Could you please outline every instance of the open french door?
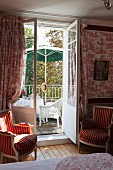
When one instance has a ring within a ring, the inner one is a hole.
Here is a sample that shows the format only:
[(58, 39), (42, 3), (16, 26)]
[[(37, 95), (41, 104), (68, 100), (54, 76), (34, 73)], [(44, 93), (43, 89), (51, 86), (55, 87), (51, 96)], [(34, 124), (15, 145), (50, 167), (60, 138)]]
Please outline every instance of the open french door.
[(77, 143), (78, 139), (78, 121), (79, 117), (78, 116), (79, 98), (79, 77), (80, 61), (79, 38), (80, 40), (79, 33), (79, 19), (78, 19), (70, 25), (64, 32), (64, 51), (63, 62), (64, 60), (63, 67), (63, 108), (63, 131), (67, 137), (68, 137), (75, 143)]
[[(13, 112), (15, 116), (15, 119), (16, 123), (23, 122), (29, 123), (28, 122), (33, 125), (34, 125), (34, 132), (36, 132), (36, 63), (37, 47), (37, 19), (35, 18), (33, 19), (28, 19), (24, 21), (24, 28), (30, 27), (31, 29), (32, 27), (32, 31), (33, 37), (28, 37), (30, 38), (25, 39), (25, 45), (26, 47), (28, 43), (29, 44), (32, 40), (34, 51), (34, 56), (32, 66), (33, 64), (33, 69), (34, 75), (33, 80), (34, 78), (34, 84), (32, 89), (34, 98), (33, 102), (34, 100), (33, 106), (32, 108), (24, 105), (25, 106), (13, 106)], [(25, 87), (25, 83), (24, 85), (25, 79), (25, 72), (24, 74), (23, 79), (23, 83), (22, 87)], [(29, 90), (29, 92), (32, 90), (28, 89), (30, 87), (26, 87), (26, 90)]]

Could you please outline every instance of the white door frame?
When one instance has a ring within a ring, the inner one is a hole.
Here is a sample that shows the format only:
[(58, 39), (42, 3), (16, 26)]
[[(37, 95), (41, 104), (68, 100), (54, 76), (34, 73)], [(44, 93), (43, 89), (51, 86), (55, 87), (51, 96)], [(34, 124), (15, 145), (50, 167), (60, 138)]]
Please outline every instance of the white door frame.
[[(63, 72), (63, 104), (63, 122), (62, 127), (64, 132), (74, 143), (78, 143), (78, 134), (79, 130), (78, 127), (79, 117), (78, 113), (79, 109), (79, 91), (80, 71), (80, 36), (79, 29), (80, 31), (79, 24), (79, 19), (76, 19), (64, 32), (64, 55)], [(76, 103), (75, 108), (71, 106), (67, 103), (68, 93), (68, 77), (67, 72), (69, 71), (65, 71), (68, 69), (68, 31), (75, 25), (76, 25), (76, 29), (77, 33), (76, 38), (76, 70), (76, 80), (77, 78), (76, 85)], [(75, 120), (75, 124), (73, 124), (74, 122), (69, 123), (71, 122), (69, 120), (73, 111), (77, 115), (74, 115), (76, 120)], [(69, 116), (67, 112), (69, 112), (70, 115)], [(71, 132), (71, 128), (73, 127), (72, 131)], [(68, 133), (68, 129), (69, 127), (69, 131)], [(67, 116), (67, 121), (66, 119)]]
[(35, 111), (34, 116), (34, 133), (36, 133), (36, 88), (37, 84), (36, 79), (36, 72), (37, 68), (36, 68), (37, 54), (37, 18), (32, 18), (34, 19), (29, 19), (25, 20), (25, 23), (32, 22), (34, 23), (34, 96), (33, 94), (34, 102), (34, 113)]

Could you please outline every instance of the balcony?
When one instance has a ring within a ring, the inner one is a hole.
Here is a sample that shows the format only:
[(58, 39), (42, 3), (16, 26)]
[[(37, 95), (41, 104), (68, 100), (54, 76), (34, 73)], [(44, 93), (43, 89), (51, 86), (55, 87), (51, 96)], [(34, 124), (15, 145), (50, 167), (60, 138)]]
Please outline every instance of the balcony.
[[(37, 112), (39, 113), (40, 111), (39, 105), (42, 104), (40, 105), (44, 104), (45, 100), (46, 100), (46, 104), (49, 103), (53, 102), (61, 98), (62, 98), (62, 86), (60, 85), (48, 85), (46, 95), (45, 97), (45, 93), (41, 91), (41, 86), (39, 85), (37, 85), (36, 92), (37, 90), (38, 98), (36, 104)], [(47, 123), (45, 120), (42, 120), (41, 126), (39, 126), (39, 115), (38, 113), (38, 117), (36, 117), (37, 122), (36, 126), (37, 130), (37, 134), (39, 135), (52, 134), (61, 134), (62, 132), (62, 125), (61, 116), (59, 119), (59, 127), (57, 127), (57, 123), (56, 119), (49, 118)], [(16, 104), (14, 105), (18, 106), (29, 107), (34, 107), (33, 100), (33, 96), (34, 86), (32, 85), (24, 85), (26, 86), (22, 86), (22, 90), (23, 88), (24, 92), (22, 92), (20, 97)], [(46, 96), (46, 99), (45, 98)]]
[[(62, 98), (62, 93), (63, 95), (62, 91), (63, 93), (62, 89), (63, 91), (62, 85), (48, 85), (47, 88), (46, 97), (46, 101), (51, 101), (51, 102), (56, 100), (60, 98)], [(22, 88), (23, 89), (25, 93), (21, 95), (28, 97), (29, 98), (32, 93), (33, 95), (34, 87), (33, 85), (23, 85)], [(37, 85), (36, 91), (39, 96), (44, 100), (45, 100), (45, 93), (41, 91), (41, 86), (39, 85)]]

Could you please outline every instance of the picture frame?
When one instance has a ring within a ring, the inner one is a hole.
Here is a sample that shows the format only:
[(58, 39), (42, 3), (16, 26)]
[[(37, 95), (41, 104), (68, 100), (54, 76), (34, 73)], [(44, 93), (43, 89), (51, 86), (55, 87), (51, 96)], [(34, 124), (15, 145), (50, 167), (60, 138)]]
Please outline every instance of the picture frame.
[(107, 80), (108, 80), (108, 75), (109, 65), (109, 61), (95, 61), (94, 66), (94, 80), (102, 81)]

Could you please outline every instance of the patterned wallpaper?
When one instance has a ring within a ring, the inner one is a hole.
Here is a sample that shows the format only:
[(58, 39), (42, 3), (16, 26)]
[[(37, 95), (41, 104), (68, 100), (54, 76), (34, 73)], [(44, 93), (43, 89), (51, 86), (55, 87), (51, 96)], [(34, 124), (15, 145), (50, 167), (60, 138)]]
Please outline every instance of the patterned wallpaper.
[[(88, 31), (83, 31), (85, 32), (84, 36), (85, 36), (87, 50), (86, 52), (87, 64), (86, 62), (87, 72), (87, 78), (88, 82), (87, 86), (88, 90), (88, 98), (108, 97), (113, 97), (113, 33), (109, 32), (94, 31), (86, 30)], [(108, 78), (108, 80), (94, 80), (94, 66), (95, 60), (100, 61), (109, 61)]]

